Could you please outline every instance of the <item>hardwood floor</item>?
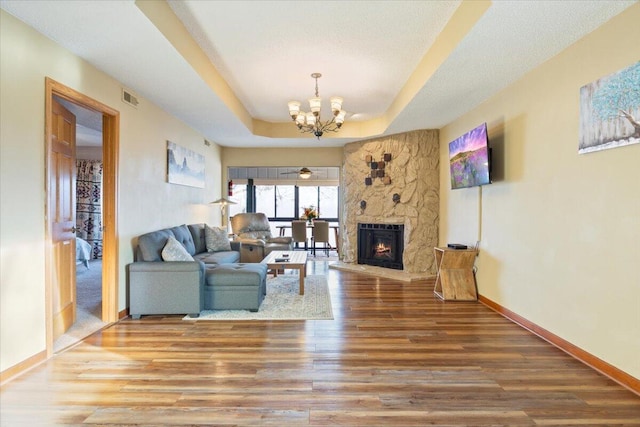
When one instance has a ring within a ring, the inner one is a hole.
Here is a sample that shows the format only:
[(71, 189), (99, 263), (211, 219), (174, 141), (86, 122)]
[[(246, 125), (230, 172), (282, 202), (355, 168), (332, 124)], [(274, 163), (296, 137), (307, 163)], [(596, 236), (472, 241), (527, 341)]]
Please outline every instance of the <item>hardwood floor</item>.
[(505, 425), (640, 425), (640, 397), (622, 387), (477, 302), (443, 302), (433, 297), (433, 281), (408, 283), (328, 269), (325, 262), (311, 262), (308, 274), (327, 274), (333, 303), (334, 320), (265, 322), (261, 321), (183, 322), (180, 316), (147, 316), (138, 321), (127, 319), (86, 339), (83, 343), (62, 353), (1, 387), (0, 425), (4, 426), (79, 425), (123, 426), (200, 425), (346, 426), (383, 425), (403, 426), (426, 425), (466, 426)]

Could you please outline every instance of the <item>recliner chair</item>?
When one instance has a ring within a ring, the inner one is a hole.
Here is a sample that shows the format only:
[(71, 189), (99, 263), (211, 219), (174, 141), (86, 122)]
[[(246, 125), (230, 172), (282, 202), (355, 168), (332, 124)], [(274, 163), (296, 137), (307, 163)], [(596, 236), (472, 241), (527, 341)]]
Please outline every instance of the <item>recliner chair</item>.
[(242, 242), (241, 251), (241, 262), (246, 263), (259, 263), (272, 251), (276, 250), (287, 251), (293, 250), (293, 238), (289, 236), (273, 237), (267, 216), (263, 213), (241, 213), (234, 215), (231, 219), (231, 225), (234, 236), (234, 241)]

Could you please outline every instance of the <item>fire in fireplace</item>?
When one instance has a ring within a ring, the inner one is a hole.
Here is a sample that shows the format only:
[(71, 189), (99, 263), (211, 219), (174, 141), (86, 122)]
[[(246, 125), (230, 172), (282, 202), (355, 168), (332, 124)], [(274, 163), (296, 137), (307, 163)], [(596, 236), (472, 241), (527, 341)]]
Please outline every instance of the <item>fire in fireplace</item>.
[(358, 224), (358, 264), (364, 264), (402, 270), (403, 268), (402, 255), (404, 247), (404, 225), (398, 224), (361, 224)]

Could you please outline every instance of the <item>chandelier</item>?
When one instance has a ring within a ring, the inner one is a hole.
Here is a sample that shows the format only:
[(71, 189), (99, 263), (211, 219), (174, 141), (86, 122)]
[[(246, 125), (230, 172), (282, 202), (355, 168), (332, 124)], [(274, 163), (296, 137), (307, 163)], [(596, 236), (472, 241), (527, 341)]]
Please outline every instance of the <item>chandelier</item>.
[(314, 73), (310, 76), (315, 79), (315, 97), (309, 99), (310, 112), (299, 111), (301, 103), (297, 101), (292, 101), (288, 102), (289, 114), (299, 129), (304, 133), (313, 133), (319, 140), (324, 132), (337, 132), (344, 122), (346, 113), (342, 108), (343, 97), (331, 97), (330, 102), (333, 115), (330, 120), (322, 122), (320, 113), (321, 107), (321, 99), (318, 92), (318, 79), (323, 75), (320, 73)]

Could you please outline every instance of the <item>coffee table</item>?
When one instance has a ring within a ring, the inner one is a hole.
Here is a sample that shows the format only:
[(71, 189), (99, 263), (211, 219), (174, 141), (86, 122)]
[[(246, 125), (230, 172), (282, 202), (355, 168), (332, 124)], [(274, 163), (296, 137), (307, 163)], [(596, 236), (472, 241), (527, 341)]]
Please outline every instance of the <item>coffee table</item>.
[[(262, 260), (261, 263), (266, 264), (268, 268), (274, 272), (274, 277), (277, 277), (278, 271), (280, 269), (295, 269), (299, 270), (299, 294), (304, 296), (304, 280), (306, 276), (307, 251), (292, 251), (273, 251)], [(285, 257), (289, 261), (284, 261)], [(288, 254), (288, 257), (283, 256)]]

